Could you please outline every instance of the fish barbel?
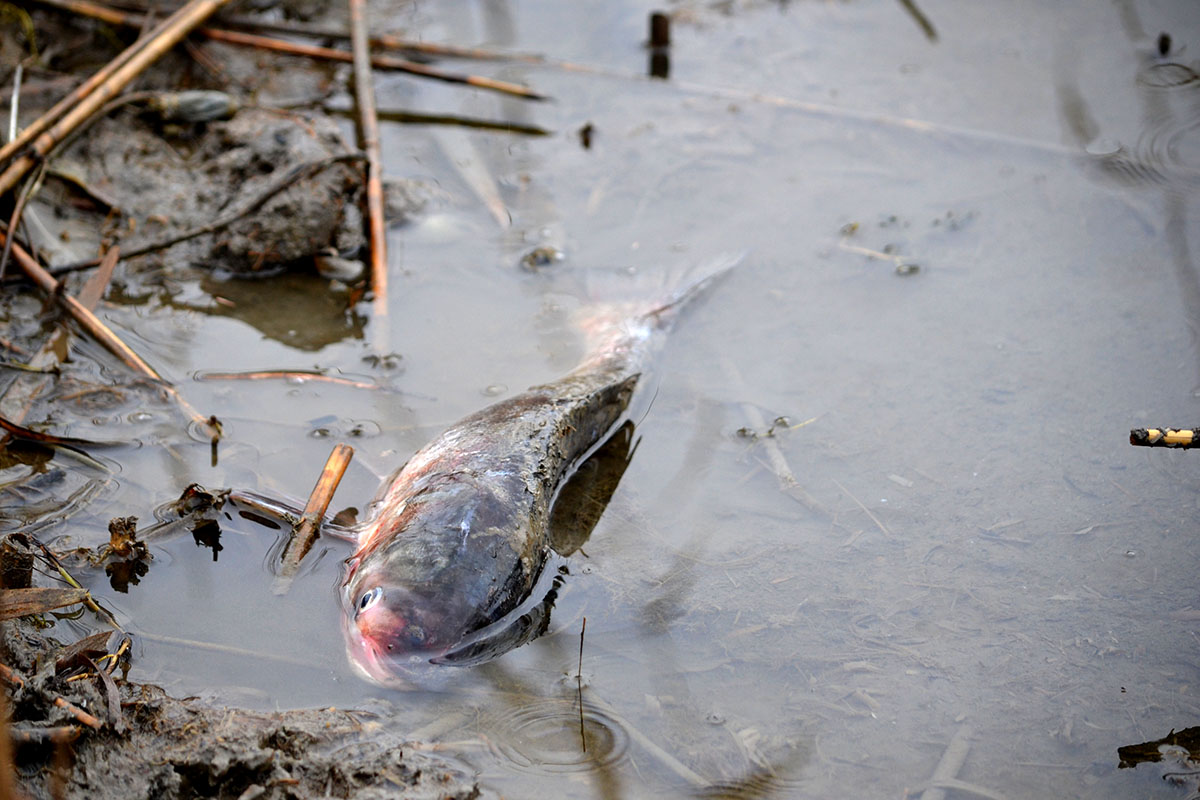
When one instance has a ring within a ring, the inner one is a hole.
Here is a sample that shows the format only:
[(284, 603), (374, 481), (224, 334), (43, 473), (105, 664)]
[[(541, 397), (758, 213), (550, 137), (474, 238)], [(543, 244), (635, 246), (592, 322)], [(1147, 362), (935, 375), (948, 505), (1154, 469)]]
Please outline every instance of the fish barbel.
[(343, 588), (346, 640), (352, 663), (366, 676), (381, 683), (393, 683), (413, 666), (436, 661), (482, 629), (509, 614), (530, 596), (549, 556), (549, 522), (554, 495), (574, 468), (621, 424), (649, 360), (683, 307), (717, 276), (734, 266), (740, 258), (724, 258), (705, 266), (691, 281), (653, 302), (593, 305), (582, 326), (590, 339), (586, 357), (573, 371), (551, 383), (540, 385), (467, 416), (418, 451), (384, 484), (361, 531)]

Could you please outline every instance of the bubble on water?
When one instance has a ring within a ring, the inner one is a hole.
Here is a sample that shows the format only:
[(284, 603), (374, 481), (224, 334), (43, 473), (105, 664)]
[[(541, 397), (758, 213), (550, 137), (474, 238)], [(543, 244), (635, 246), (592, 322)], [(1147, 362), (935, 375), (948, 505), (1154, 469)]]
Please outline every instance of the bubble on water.
[(489, 397), (496, 397), (501, 395), (508, 391), (508, 387), (504, 384), (492, 384), (482, 389), (482, 395)]

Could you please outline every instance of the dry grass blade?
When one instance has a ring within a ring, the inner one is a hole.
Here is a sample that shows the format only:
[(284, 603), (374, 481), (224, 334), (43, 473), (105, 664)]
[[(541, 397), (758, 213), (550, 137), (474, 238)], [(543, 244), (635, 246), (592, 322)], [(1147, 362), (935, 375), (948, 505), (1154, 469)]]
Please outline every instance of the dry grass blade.
[(81, 603), (90, 596), (86, 589), (43, 587), (17, 589), (0, 589), (0, 620), (11, 619), (36, 614)]
[(55, 654), (55, 666), (56, 672), (60, 672), (83, 663), (83, 658), (92, 654), (99, 656), (107, 652), (107, 644), (114, 631), (102, 631), (78, 640), (64, 647)]
[(120, 692), (110, 673), (102, 669), (91, 659), (85, 657), (87, 662), (100, 682), (106, 698), (109, 720), (115, 731), (119, 733), (123, 732), (126, 727), (124, 715), (121, 709)]
[[(32, 141), (30, 154), (16, 157), (0, 177), (0, 194), (8, 192), (27, 171), (56, 144), (97, 111), (147, 68), (229, 0), (192, 0), (152, 31), (121, 54), (113, 62), (118, 64), (105, 78), (87, 91), (58, 119)], [(0, 151), (0, 158), (7, 157), (27, 144), (23, 143), (9, 153)]]
[(106, 291), (116, 265), (120, 257), (120, 250), (118, 246), (113, 246), (105, 253), (97, 270), (78, 293), (78, 299), (81, 305), (91, 311), (95, 310)]
[(292, 535), (283, 551), (280, 575), (274, 587), (275, 594), (285, 594), (290, 587), (291, 580), (298, 571), (301, 561), (311, 548), (319, 534), (319, 527), (339, 483), (353, 455), (353, 448), (345, 444), (338, 444), (331, 453), (311, 494), (300, 519), (293, 528)]
[(388, 312), (387, 295), (387, 260), (380, 138), (367, 32), (366, 0), (348, 0), (353, 56), (355, 90), (362, 147), (366, 157), (366, 195), (369, 236), (371, 285), (374, 295), (373, 308), (376, 318), (386, 317)]

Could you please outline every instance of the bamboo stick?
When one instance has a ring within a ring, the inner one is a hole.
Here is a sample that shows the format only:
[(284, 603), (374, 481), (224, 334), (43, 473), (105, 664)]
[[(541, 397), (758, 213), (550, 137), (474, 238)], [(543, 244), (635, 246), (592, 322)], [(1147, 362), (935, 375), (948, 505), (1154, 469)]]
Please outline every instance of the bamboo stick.
[[(155, 28), (152, 32), (123, 52), (101, 72), (108, 71), (104, 80), (94, 81), (95, 77), (84, 84), (89, 89), (80, 95), (78, 91), (71, 93), (79, 96), (76, 102), (31, 142), (32, 154), (17, 156), (0, 177), (0, 195), (8, 192), (25, 173), (58, 142), (92, 115), (153, 63), (217, 10), (227, 4), (230, 0), (192, 0)], [(0, 162), (29, 143), (23, 142), (9, 152), (0, 151)]]
[(366, 159), (366, 197), (369, 238), (371, 286), (374, 294), (373, 305), (374, 315), (381, 323), (388, 313), (387, 294), (388, 282), (386, 240), (380, 138), (367, 32), (365, 0), (348, 0), (353, 56), (355, 90), (362, 146)]
[(280, 575), (274, 587), (275, 594), (285, 594), (299, 568), (300, 562), (309, 551), (319, 535), (319, 528), (333, 496), (354, 453), (353, 448), (345, 444), (338, 444), (330, 454), (299, 520), (293, 527), (292, 534), (282, 554)]

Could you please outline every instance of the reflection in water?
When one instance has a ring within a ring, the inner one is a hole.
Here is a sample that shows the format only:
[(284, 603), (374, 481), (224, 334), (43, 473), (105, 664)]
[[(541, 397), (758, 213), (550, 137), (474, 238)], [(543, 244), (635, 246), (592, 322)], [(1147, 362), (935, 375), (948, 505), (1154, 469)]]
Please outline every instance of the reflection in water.
[(65, 521), (86, 506), (112, 483), (113, 469), (89, 456), (66, 448), (54, 448), (10, 438), (0, 446), (0, 532), (20, 529), (29, 534)]
[(353, 308), (350, 290), (326, 279), (310, 274), (290, 273), (269, 278), (220, 280), (210, 276), (201, 280), (201, 286), (216, 302), (195, 303), (168, 297), (163, 302), (170, 307), (198, 312), (211, 316), (235, 319), (250, 325), (266, 337), (302, 351), (312, 352), (346, 339), (363, 339), (366, 319)]
[[(1187, 194), (1200, 186), (1200, 107), (1195, 103), (1200, 87), (1200, 75), (1193, 67), (1168, 60), (1173, 56), (1169, 34), (1159, 35), (1155, 48), (1149, 50), (1141, 44), (1147, 39), (1133, 3), (1118, 0), (1117, 5), (1125, 31), (1141, 63), (1136, 76), (1143, 105), (1143, 129), (1134, 148), (1102, 138), (1100, 127), (1088, 110), (1087, 103), (1069, 75), (1061, 75), (1058, 90), (1060, 108), (1070, 133), (1091, 157), (1089, 164), (1101, 177), (1132, 187), (1161, 186), (1164, 190), (1164, 234), (1170, 250), (1186, 318), (1195, 344), (1200, 341), (1200, 276), (1192, 256), (1188, 235)], [(1060, 67), (1060, 74), (1070, 71)]]

